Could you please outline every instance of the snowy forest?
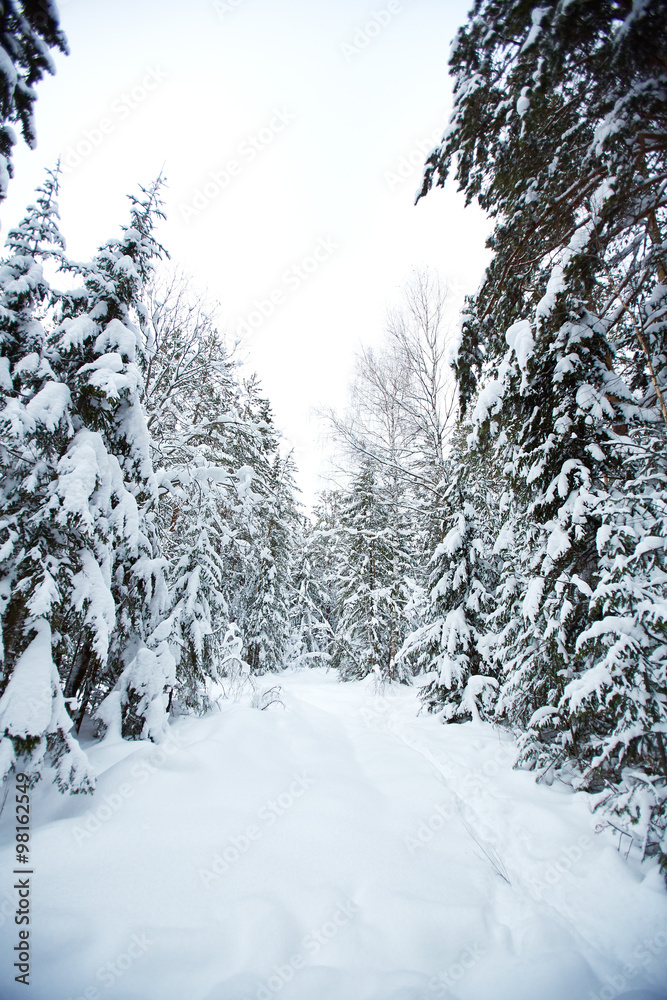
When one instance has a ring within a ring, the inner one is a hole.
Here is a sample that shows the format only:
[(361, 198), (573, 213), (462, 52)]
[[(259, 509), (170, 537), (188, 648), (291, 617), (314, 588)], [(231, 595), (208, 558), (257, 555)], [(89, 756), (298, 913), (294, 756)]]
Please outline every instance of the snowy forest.
[[(449, 733), (484, 733), (512, 748), (511, 766), (523, 780), (521, 794), (575, 795), (619, 863), (651, 874), (652, 921), (663, 920), (667, 840), (667, 5), (657, 0), (476, 0), (448, 55), (454, 105), (441, 142), (425, 156), (415, 211), (427, 212), (439, 188), (455, 188), (490, 219), (489, 261), (481, 283), (451, 322), (451, 294), (436, 262), (416, 269), (388, 314), (383, 340), (358, 350), (347, 405), (322, 411), (336, 466), (310, 512), (301, 500), (295, 459), (258, 377), (250, 373), (210, 301), (178, 267), (178, 247), (162, 245), (168, 171), (129, 192), (127, 212), (90, 260), (71, 259), (59, 206), (62, 166), (48, 168), (20, 223), (6, 230), (0, 274), (0, 594), (1, 598), (0, 761), (7, 812), (13, 809), (13, 787), (48, 798), (55, 819), (75, 802), (79, 818), (100, 801), (98, 748), (162, 746), (179, 725), (203, 725), (242, 704), (259, 719), (289, 720), (289, 685), (325, 676), (332, 701), (362, 687), (366, 698), (415, 700), (414, 727), (427, 726), (432, 754)], [(38, 89), (69, 45), (52, 0), (8, 0), (0, 5), (0, 198), (12, 188), (16, 144), (35, 145)], [(296, 964), (281, 985), (180, 988), (182, 997), (387, 998), (509, 996), (502, 987), (445, 985), (358, 987), (310, 983), (298, 994)], [(606, 977), (516, 985), (517, 998), (662, 997), (660, 972), (647, 982), (604, 966)], [(128, 977), (90, 997), (172, 997), (145, 984), (130, 992)], [(497, 851), (481, 848), (497, 880), (513, 881)], [(248, 724), (258, 770), (264, 767), (261, 735)], [(65, 978), (57, 997), (89, 995)]]

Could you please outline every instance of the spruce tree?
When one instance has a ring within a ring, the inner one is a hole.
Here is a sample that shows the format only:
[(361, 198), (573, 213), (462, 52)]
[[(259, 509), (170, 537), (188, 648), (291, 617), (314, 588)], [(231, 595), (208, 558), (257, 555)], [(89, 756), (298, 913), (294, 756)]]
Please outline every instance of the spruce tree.
[(339, 528), (344, 556), (337, 583), (339, 604), (334, 663), (340, 671), (342, 679), (358, 678), (373, 674), (381, 681), (406, 680), (410, 671), (397, 655), (405, 633), (405, 621), (403, 610), (406, 600), (405, 576), (408, 565), (405, 536), (398, 526), (382, 488), (375, 464), (369, 459), (362, 463), (341, 505)]
[[(169, 605), (156, 521), (157, 491), (145, 414), (141, 404), (143, 339), (141, 329), (146, 320), (142, 295), (156, 259), (164, 252), (154, 238), (154, 226), (162, 214), (158, 181), (131, 199), (130, 223), (123, 230), (121, 238), (108, 241), (90, 264), (75, 266), (84, 286), (62, 296), (55, 341), (63, 378), (72, 391), (73, 435), (59, 464), (59, 518), (78, 525), (83, 541), (77, 601), (86, 618), (67, 679), (67, 695), (80, 695), (82, 713), (90, 701), (91, 710), (112, 687), (119, 693), (123, 735), (159, 737), (166, 723), (167, 691), (175, 682), (174, 660), (163, 637), (153, 635)], [(107, 617), (113, 616), (113, 629), (109, 631)]]
[(53, 304), (52, 292), (43, 272), (43, 261), (53, 256), (62, 261), (65, 243), (58, 226), (57, 174), (49, 172), (25, 218), (8, 236), (9, 256), (0, 268), (0, 362), (2, 373), (0, 428), (1, 517), (0, 584), (2, 595), (2, 627), (0, 693), (1, 776), (18, 765), (36, 781), (46, 765), (53, 765), (60, 790), (90, 791), (94, 780), (82, 752), (70, 734), (71, 720), (67, 713), (59, 669), (68, 629), (73, 623), (65, 594), (73, 589), (72, 531), (56, 519), (58, 464), (71, 434), (71, 392), (57, 373), (57, 360), (50, 348), (48, 328)]
[[(157, 737), (164, 731), (167, 688), (173, 681), (173, 660), (167, 646), (153, 635), (165, 611), (167, 594), (155, 523), (156, 482), (152, 469), (145, 418), (140, 404), (142, 288), (159, 248), (151, 234), (160, 209), (156, 185), (132, 201), (131, 219), (121, 239), (108, 242), (90, 265), (71, 265), (65, 260), (56, 224), (55, 185), (48, 181), (25, 223), (9, 238), (16, 252), (3, 271), (9, 278), (4, 316), (7, 382), (3, 424), (3, 479), (6, 544), (3, 574), (9, 594), (3, 613), (4, 665), (0, 712), (16, 752), (31, 755), (24, 768), (39, 778), (44, 760), (55, 762), (59, 787), (85, 791), (91, 785), (64, 711), (63, 694), (76, 708), (79, 723), (115, 687), (116, 691), (102, 714), (108, 724), (112, 706), (125, 734)], [(66, 293), (55, 293), (42, 278), (40, 256), (55, 254), (84, 284)], [(39, 703), (50, 698), (56, 723), (41, 709), (31, 716), (28, 745), (17, 709), (31, 682)], [(22, 328), (30, 338), (31, 353), (11, 364)], [(13, 280), (18, 267), (35, 281)], [(54, 663), (50, 682), (44, 680), (48, 662)], [(53, 659), (43, 660), (47, 647)]]
[(203, 710), (209, 706), (208, 682), (217, 683), (227, 650), (225, 643), (230, 622), (228, 611), (228, 547), (233, 547), (238, 507), (235, 451), (239, 440), (250, 434), (240, 413), (240, 389), (234, 376), (234, 367), (210, 313), (180, 275), (157, 282), (149, 293), (143, 399), (159, 493), (157, 520), (162, 552), (169, 561), (170, 612), (157, 634), (167, 639), (176, 662), (177, 698), (174, 707)]
[[(640, 704), (645, 686), (627, 672), (615, 695), (602, 681), (606, 654), (595, 624), (615, 600), (627, 601), (643, 562), (630, 556), (627, 516), (639, 471), (635, 461), (646, 427), (655, 427), (652, 449), (657, 469), (662, 470), (666, 422), (664, 324), (665, 267), (663, 178), (666, 74), (665, 5), (658, 0), (643, 3), (551, 0), (537, 7), (522, 1), (477, 0), (469, 21), (455, 40), (449, 64), (455, 79), (455, 107), (446, 137), (429, 159), (421, 195), (453, 171), (468, 201), (475, 199), (496, 221), (489, 244), (495, 253), (479, 292), (468, 300), (456, 365), (463, 411), (470, 410), (477, 440), (504, 472), (517, 542), (505, 555), (498, 592), (495, 655), (503, 676), (498, 713), (521, 730), (524, 758), (544, 767), (575, 764), (592, 782), (593, 747), (618, 735), (619, 717), (633, 699)], [(626, 557), (616, 563), (617, 589), (609, 578), (609, 538), (625, 536)], [(651, 661), (660, 662), (660, 630), (644, 629), (643, 648)], [(663, 721), (650, 723), (656, 735), (665, 719), (659, 669), (650, 709)], [(654, 734), (650, 769), (658, 783), (659, 741)], [(644, 722), (627, 741), (649, 747)], [(604, 774), (613, 795), (618, 771)], [(652, 523), (655, 513), (638, 518), (634, 528)]]
[(634, 465), (636, 478), (613, 488), (603, 502), (602, 523), (597, 535), (600, 569), (596, 587), (590, 596), (593, 620), (577, 639), (577, 651), (586, 667), (566, 687), (557, 711), (573, 719), (579, 737), (576, 754), (585, 766), (582, 784), (602, 789), (599, 802), (615, 813), (621, 822), (629, 823), (644, 855), (662, 837), (662, 854), (667, 854), (665, 836), (667, 825), (667, 758), (665, 752), (665, 725), (667, 718), (667, 627), (665, 623), (665, 581), (667, 577), (667, 469), (652, 434), (643, 434)]
[(296, 577), (298, 594), (295, 607), (295, 625), (299, 647), (305, 655), (324, 655), (329, 662), (335, 653), (335, 638), (338, 627), (340, 609), (339, 586), (341, 567), (345, 564), (346, 547), (340, 527), (340, 513), (343, 500), (343, 491), (331, 490), (319, 494), (310, 520), (302, 525), (299, 555), (302, 563)]
[(0, 45), (4, 53), (0, 68), (0, 202), (6, 197), (8, 182), (13, 173), (12, 148), (16, 141), (14, 131), (9, 123), (19, 124), (24, 139), (31, 149), (36, 145), (34, 106), (36, 99), (35, 85), (48, 73), (53, 74), (55, 70), (50, 48), (68, 54), (67, 40), (59, 24), (59, 15), (55, 4), (49, 0), (1, 0), (0, 5)]
[(428, 710), (439, 713), (445, 722), (493, 717), (499, 684), (497, 667), (492, 656), (494, 615), (497, 611), (496, 593), (502, 562), (501, 550), (507, 546), (508, 538), (497, 538), (498, 517), (502, 509), (497, 482), (483, 457), (468, 449), (463, 428), (457, 436), (447, 462), (449, 485), (443, 495), (442, 539), (432, 554), (429, 584), (429, 608), (424, 614), (426, 622), (409, 635), (401, 651), (401, 657), (414, 665), (415, 672), (422, 670), (433, 676), (421, 693)]
[[(290, 455), (283, 459), (277, 451), (270, 457), (268, 475), (260, 487), (264, 492), (253, 502), (248, 523), (248, 545), (242, 585), (236, 604), (239, 626), (244, 638), (244, 658), (255, 675), (283, 668), (290, 648), (291, 622), (296, 596), (294, 585), (294, 566), (296, 534), (298, 529), (298, 513), (295, 492), (293, 460)], [(265, 409), (263, 422), (268, 423), (269, 412)]]
[(321, 512), (316, 510), (313, 514), (317, 520), (313, 523), (306, 517), (301, 518), (295, 533), (294, 584), (294, 595), (291, 620), (290, 663), (318, 665), (330, 661), (333, 630), (331, 622), (334, 603), (329, 587), (330, 549), (320, 521)]

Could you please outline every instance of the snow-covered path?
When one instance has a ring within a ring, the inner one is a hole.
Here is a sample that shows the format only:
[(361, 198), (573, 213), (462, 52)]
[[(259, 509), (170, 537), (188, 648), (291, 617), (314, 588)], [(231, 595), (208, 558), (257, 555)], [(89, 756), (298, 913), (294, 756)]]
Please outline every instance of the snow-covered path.
[(664, 1000), (667, 996), (667, 898), (656, 870), (625, 864), (608, 835), (596, 836), (585, 796), (537, 785), (529, 773), (512, 771), (512, 744), (486, 725), (445, 726), (417, 714), (416, 691), (403, 688), (377, 698), (364, 683), (338, 684), (335, 674), (316, 670), (280, 675), (284, 705), (260, 712), (243, 703), (222, 703), (222, 712), (175, 722), (170, 742), (161, 746), (107, 740), (90, 751), (100, 776), (95, 797), (65, 799), (47, 785), (33, 791), (31, 989), (13, 983), (11, 951), (16, 942), (12, 815), (7, 806), (0, 822), (1, 854), (2, 1000), (28, 996), (35, 1000), (425, 1000), (447, 997), (468, 1000)]

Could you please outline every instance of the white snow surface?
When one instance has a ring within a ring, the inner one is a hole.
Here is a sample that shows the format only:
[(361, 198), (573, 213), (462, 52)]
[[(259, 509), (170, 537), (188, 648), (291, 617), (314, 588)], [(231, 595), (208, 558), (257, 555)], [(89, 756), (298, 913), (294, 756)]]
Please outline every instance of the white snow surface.
[(515, 755), (513, 740), (484, 722), (445, 726), (432, 716), (417, 716), (417, 690), (400, 686), (378, 696), (366, 682), (339, 683), (334, 672), (314, 668), (262, 679), (283, 686), (283, 703), (263, 712), (250, 707), (250, 698), (224, 702), (206, 717), (177, 719), (161, 744), (122, 741), (116, 734), (87, 748), (99, 778), (94, 796), (64, 797), (45, 782), (31, 792), (31, 986), (13, 983), (15, 888), (13, 790), (2, 816), (0, 995), (3, 1000), (29, 996), (34, 1000), (272, 1000), (571, 1000), (623, 996), (637, 1000), (664, 1000), (667, 994), (667, 895), (654, 862), (625, 861), (608, 832), (596, 834), (587, 796), (562, 784), (537, 785), (531, 773), (511, 770)]

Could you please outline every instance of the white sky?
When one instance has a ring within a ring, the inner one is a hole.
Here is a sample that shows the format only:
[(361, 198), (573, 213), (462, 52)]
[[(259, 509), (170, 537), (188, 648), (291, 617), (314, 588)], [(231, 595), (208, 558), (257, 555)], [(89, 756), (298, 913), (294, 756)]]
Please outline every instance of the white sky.
[[(70, 42), (71, 56), (57, 58), (58, 73), (40, 84), (36, 108), (38, 148), (32, 153), (21, 143), (15, 154), (15, 174), (2, 215), (3, 231), (20, 219), (44, 170), (62, 156), (67, 167), (60, 194), (62, 224), (72, 258), (87, 258), (128, 220), (126, 196), (165, 170), (167, 220), (158, 232), (162, 244), (221, 305), (221, 326), (232, 338), (249, 316), (256, 326), (244, 340), (250, 365), (257, 371), (287, 440), (293, 444), (305, 501), (311, 500), (321, 463), (320, 426), (311, 409), (322, 404), (344, 405), (355, 349), (381, 339), (386, 311), (414, 267), (429, 265), (459, 294), (476, 289), (489, 255), (483, 244), (490, 227), (476, 207), (466, 208), (454, 189), (435, 191), (413, 208), (425, 151), (437, 142), (448, 120), (450, 97), (447, 60), (450, 42), (467, 13), (467, 1), (445, 0), (197, 0), (60, 0), (62, 23)], [(267, 303), (272, 293), (279, 304), (263, 319), (254, 303)]]

